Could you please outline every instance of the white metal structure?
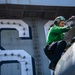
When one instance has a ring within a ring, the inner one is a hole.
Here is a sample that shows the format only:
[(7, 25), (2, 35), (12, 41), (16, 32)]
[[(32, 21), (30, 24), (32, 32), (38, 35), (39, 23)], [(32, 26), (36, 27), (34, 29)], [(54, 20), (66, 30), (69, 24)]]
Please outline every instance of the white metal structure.
[(17, 60), (21, 65), (21, 75), (33, 75), (32, 63), (32, 59), (30, 55), (26, 52), (23, 50), (0, 50), (0, 64), (2, 60), (3, 61), (9, 61), (13, 60), (11, 61)]
[(67, 51), (61, 58), (57, 64), (55, 71), (55, 75), (75, 75), (75, 42)]
[(50, 27), (53, 23), (53, 22), (54, 21), (50, 20), (44, 25), (45, 34), (46, 38)]
[(6, 19), (0, 19), (0, 29), (14, 29), (18, 30), (19, 34), (19, 37), (29, 37), (29, 28), (27, 24), (21, 20), (18, 20), (14, 19), (16, 20), (10, 19), (12, 20)]

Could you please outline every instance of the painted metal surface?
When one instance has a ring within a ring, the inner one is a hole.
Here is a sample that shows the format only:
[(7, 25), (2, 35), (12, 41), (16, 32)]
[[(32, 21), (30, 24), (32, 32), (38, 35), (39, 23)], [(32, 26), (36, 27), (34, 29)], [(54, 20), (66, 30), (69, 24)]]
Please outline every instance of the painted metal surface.
[[(30, 35), (29, 35), (30, 32), (29, 32), (29, 26), (26, 23), (21, 20), (2, 20), (2, 19), (0, 20), (0, 29), (1, 31), (0, 32), (1, 34), (0, 34), (0, 46), (2, 46), (0, 47), (1, 48), (1, 50), (0, 50), (0, 63), (2, 64), (0, 66), (2, 66), (2, 68), (0, 67), (0, 73), (1, 75), (6, 75), (4, 73), (7, 73), (9, 75), (11, 74), (11, 75), (17, 74), (18, 71), (18, 69), (16, 69), (17, 68), (17, 66), (14, 66), (14, 68), (13, 69), (9, 69), (9, 67), (11, 68), (14, 65), (11, 65), (12, 62), (14, 63), (15, 60), (18, 61), (20, 64), (21, 65), (21, 68), (20, 68), (21, 69), (21, 72), (19, 74), (21, 73), (21, 75), (33, 75), (34, 71), (33, 71), (33, 66), (32, 66), (32, 58), (31, 55), (28, 54), (25, 50), (21, 50), (21, 49), (24, 49), (25, 46), (23, 48), (18, 48), (18, 50), (15, 50), (15, 48), (14, 45), (17, 47), (19, 47), (19, 45), (21, 42), (19, 42), (19, 40), (22, 40), (22, 41), (28, 38), (27, 38), (24, 37), (30, 37)], [(3, 43), (2, 37), (3, 38), (3, 34), (6, 41), (3, 42), (5, 43), (6, 47), (10, 47), (11, 48), (11, 50), (9, 49), (9, 50), (6, 50), (6, 48), (4, 48), (4, 45), (1, 44)], [(18, 40), (16, 39), (12, 41), (11, 39), (8, 39), (12, 37), (11, 31), (12, 31), (14, 37), (15, 36), (19, 33), (19, 35), (16, 37), (19, 38)], [(8, 64), (6, 64), (5, 66), (2, 66), (3, 65), (3, 63), (7, 63), (7, 62), (9, 63), (10, 62), (10, 64), (9, 64), (10, 66), (8, 66)], [(10, 42), (10, 43), (13, 42), (14, 43), (14, 45), (12, 45), (12, 47), (8, 43)], [(16, 35), (14, 35), (16, 32), (13, 31), (17, 31), (17, 34)], [(15, 40), (17, 41), (17, 44), (15, 45)], [(22, 35), (25, 32), (25, 35), (24, 36)], [(23, 37), (24, 39), (21, 39), (20, 37)], [(4, 49), (3, 51), (1, 47), (3, 47)], [(13, 71), (13, 73), (12, 72), (10, 72), (12, 70)], [(13, 29), (16, 29), (16, 30), (13, 30)], [(9, 36), (6, 38), (6, 36)], [(7, 70), (4, 69), (7, 68)], [(9, 70), (9, 72), (7, 70)], [(14, 73), (15, 71), (16, 73)], [(7, 33), (9, 33), (7, 34)], [(8, 46), (7, 45), (8, 44)], [(15, 64), (16, 65), (16, 63)], [(31, 64), (29, 65), (29, 64)], [(4, 72), (4, 71), (6, 71)], [(28, 72), (28, 71), (30, 71)], [(27, 35), (26, 34), (27, 34)], [(26, 36), (25, 35), (26, 35)], [(9, 41), (10, 40), (10, 41)], [(24, 41), (25, 42), (25, 41)], [(27, 44), (27, 43), (26, 43)], [(17, 45), (17, 46), (16, 45)], [(13, 48), (13, 49), (12, 49)], [(34, 64), (33, 64), (34, 65)], [(3, 69), (2, 68), (3, 68)], [(2, 70), (1, 69), (2, 69)], [(15, 69), (15, 70), (14, 69)], [(2, 72), (2, 73), (1, 73)]]
[[(21, 75), (33, 75), (32, 64), (32, 59), (30, 55), (26, 52), (23, 50), (3, 50), (5, 51), (0, 50), (0, 64), (3, 64), (2, 62), (5, 61), (11, 61), (12, 64), (12, 61), (16, 61), (15, 60), (19, 62), (21, 65)], [(1, 65), (0, 66), (1, 68)]]
[[(2, 30), (0, 36), (0, 45), (6, 50), (11, 50), (9, 51), (14, 50), (12, 51), (19, 50), (24, 50), (28, 53), (33, 57), (34, 57), (35, 59), (34, 54), (35, 49), (33, 47), (34, 43), (33, 45), (33, 36), (32, 34), (32, 39), (28, 39), (24, 38), (26, 39), (21, 39), (19, 36), (19, 32), (16, 30)], [(46, 24), (49, 20), (37, 19), (35, 19), (35, 23), (37, 31), (38, 38), (39, 48), (39, 52), (40, 56), (38, 56), (42, 59), (38, 59), (39, 61), (37, 63), (40, 61), (40, 62), (42, 65), (41, 66), (41, 70), (42, 74), (40, 75), (50, 75), (50, 71), (48, 67), (49, 63), (49, 61), (45, 54), (44, 55), (43, 47), (44, 49), (46, 42), (45, 41), (46, 39), (45, 30), (44, 26), (45, 28)], [(32, 24), (32, 20), (28, 18), (29, 19), (24, 18), (26, 19), (23, 19), (26, 24), (32, 28), (33, 22)], [(52, 22), (51, 21), (46, 25), (50, 25)], [(19, 71), (16, 70), (12, 70), (12, 71), (17, 72)], [(9, 66), (7, 65), (3, 66), (6, 68), (6, 66)], [(35, 69), (36, 71), (38, 70), (36, 69)], [(9, 65), (12, 66), (14, 65)], [(3, 69), (2, 71), (4, 72)], [(6, 71), (5, 74), (7, 71), (6, 69)], [(9, 70), (10, 71), (11, 73), (11, 70)], [(35, 54), (37, 54), (36, 52)], [(35, 74), (37, 75), (37, 73)], [(8, 75), (10, 75), (9, 73)], [(29, 73), (28, 75), (30, 75)], [(16, 66), (15, 67), (16, 69)]]
[(18, 30), (19, 34), (19, 37), (29, 37), (29, 28), (27, 24), (21, 20), (14, 20), (10, 19), (12, 20), (6, 19), (2, 19), (4, 20), (0, 19), (0, 29), (14, 29)]
[(61, 58), (57, 64), (55, 71), (55, 75), (75, 75), (75, 42), (66, 52)]
[(5, 3), (10, 4), (19, 4), (32, 5), (39, 5), (52, 6), (75, 6), (75, 0), (62, 0), (64, 1), (58, 0), (0, 0), (0, 4), (7, 4)]

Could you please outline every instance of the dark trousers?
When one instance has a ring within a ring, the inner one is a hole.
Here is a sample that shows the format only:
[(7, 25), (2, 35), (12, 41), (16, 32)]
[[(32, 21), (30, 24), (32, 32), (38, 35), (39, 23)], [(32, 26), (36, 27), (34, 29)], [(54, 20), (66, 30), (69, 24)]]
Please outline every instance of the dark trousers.
[(57, 63), (60, 58), (62, 53), (63, 53), (67, 43), (65, 41), (61, 40), (61, 41), (51, 43), (50, 45), (47, 45), (45, 49), (44, 48), (45, 53), (48, 58), (52, 63), (57, 64)]

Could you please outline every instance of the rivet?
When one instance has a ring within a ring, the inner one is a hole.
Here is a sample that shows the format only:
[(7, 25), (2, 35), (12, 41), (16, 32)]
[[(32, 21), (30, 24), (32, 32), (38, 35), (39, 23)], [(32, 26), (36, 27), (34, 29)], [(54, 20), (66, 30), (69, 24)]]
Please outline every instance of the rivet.
[(0, 23), (3, 24), (3, 22)]
[(20, 54), (18, 54), (18, 57), (20, 57)]
[(27, 58), (25, 56), (22, 58)]
[(21, 24), (18, 25), (21, 26)]
[(28, 71), (28, 68), (26, 68), (26, 71)]
[(22, 34), (25, 35), (25, 33)]
[(17, 24), (15, 22), (12, 24)]
[(26, 65), (29, 63), (25, 62)]
[(15, 55), (13, 54), (12, 52), (11, 56)]
[(25, 28), (22, 29), (25, 30)]
[(7, 54), (4, 54), (4, 56), (7, 56)]
[(7, 24), (10, 24), (8, 21)]

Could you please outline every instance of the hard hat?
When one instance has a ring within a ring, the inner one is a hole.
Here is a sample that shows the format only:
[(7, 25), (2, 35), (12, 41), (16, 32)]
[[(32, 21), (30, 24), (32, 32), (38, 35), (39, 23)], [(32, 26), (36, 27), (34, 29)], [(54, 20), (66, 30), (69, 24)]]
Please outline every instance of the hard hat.
[(54, 23), (54, 24), (58, 25), (60, 22), (61, 21), (65, 21), (66, 20), (63, 16), (59, 16), (55, 18)]

